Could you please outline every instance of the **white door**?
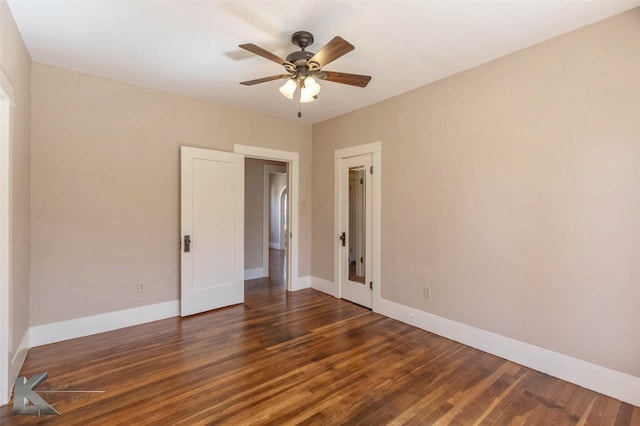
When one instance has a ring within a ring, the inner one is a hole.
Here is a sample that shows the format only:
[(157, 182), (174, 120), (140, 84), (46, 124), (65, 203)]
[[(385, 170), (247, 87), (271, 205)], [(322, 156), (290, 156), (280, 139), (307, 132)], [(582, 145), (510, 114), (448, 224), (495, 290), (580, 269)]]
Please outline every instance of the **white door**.
[(239, 154), (187, 147), (181, 147), (181, 317), (244, 302), (244, 156)]
[(372, 177), (370, 170), (372, 163), (372, 154), (368, 154), (340, 160), (340, 226), (341, 232), (339, 236), (340, 252), (339, 258), (340, 266), (340, 293), (341, 297), (365, 307), (372, 308), (372, 290), (371, 285), (372, 273)]

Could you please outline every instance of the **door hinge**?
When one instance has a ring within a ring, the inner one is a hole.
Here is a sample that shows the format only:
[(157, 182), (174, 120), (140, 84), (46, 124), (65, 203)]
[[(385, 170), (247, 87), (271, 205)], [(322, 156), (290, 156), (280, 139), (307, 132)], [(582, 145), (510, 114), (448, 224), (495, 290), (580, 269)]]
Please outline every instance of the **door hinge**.
[(371, 291), (373, 288), (373, 283), (371, 280), (369, 284)]
[(369, 168), (370, 171), (370, 174), (373, 174), (373, 166), (370, 166), (370, 170)]
[(363, 182), (363, 179), (360, 179), (360, 183), (362, 186)]
[(363, 257), (360, 257), (360, 263), (363, 263)]

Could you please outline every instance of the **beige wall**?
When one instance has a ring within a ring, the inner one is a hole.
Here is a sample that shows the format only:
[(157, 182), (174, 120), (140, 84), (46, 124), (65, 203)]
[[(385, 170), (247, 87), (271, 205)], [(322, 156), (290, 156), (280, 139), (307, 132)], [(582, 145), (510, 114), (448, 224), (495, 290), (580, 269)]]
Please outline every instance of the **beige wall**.
[[(383, 298), (640, 377), (640, 47), (640, 7), (629, 12), (595, 24), (364, 109), (313, 126), (313, 170), (332, 170), (334, 149), (382, 140), (382, 294)], [(333, 278), (333, 173), (313, 174), (312, 275), (329, 280)], [(421, 297), (424, 284), (432, 287), (432, 299)]]
[[(10, 362), (29, 327), (30, 245), (31, 237), (30, 214), (30, 76), (31, 60), (22, 40), (6, 2), (2, 0), (0, 4), (0, 67), (12, 85), (15, 105), (12, 111), (13, 124), (12, 167), (12, 257), (11, 310), (11, 349), (9, 355)], [(11, 377), (16, 376), (19, 365), (12, 365), (9, 372)]]
[[(31, 326), (178, 299), (179, 295), (179, 146), (186, 145), (233, 152), (234, 143), (300, 152), (301, 202), (309, 204), (311, 137), (311, 128), (307, 125), (148, 89), (41, 64), (33, 63), (32, 68), (32, 259)], [(310, 211), (300, 210), (300, 251), (299, 276), (309, 275), (310, 267)], [(146, 281), (146, 293), (136, 294), (137, 281)]]

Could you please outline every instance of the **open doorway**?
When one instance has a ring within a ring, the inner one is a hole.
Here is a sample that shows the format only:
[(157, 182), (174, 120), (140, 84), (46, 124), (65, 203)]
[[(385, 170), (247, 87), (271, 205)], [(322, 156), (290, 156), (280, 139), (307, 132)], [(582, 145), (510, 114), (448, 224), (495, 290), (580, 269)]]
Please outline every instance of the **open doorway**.
[(281, 275), (284, 282), (286, 282), (288, 237), (287, 193), (288, 189), (288, 182), (287, 163), (277, 162), (271, 162), (264, 165), (264, 175), (265, 183), (268, 182), (268, 188), (265, 184), (265, 190), (263, 194), (266, 205), (264, 209), (265, 214), (268, 224), (268, 240), (263, 241), (263, 247), (268, 250), (269, 277)]
[(289, 249), (289, 201), (288, 192), (289, 186), (288, 163), (279, 161), (251, 158), (245, 158), (245, 280), (249, 280), (268, 277), (281, 282), (284, 288), (288, 288), (287, 266)]
[[(299, 190), (299, 173), (300, 165), (299, 154), (295, 152), (235, 144), (234, 152), (241, 154), (248, 158), (274, 161), (286, 166), (286, 171), (288, 180), (287, 199), (287, 219), (286, 262), (284, 266), (286, 274), (286, 291), (294, 291), (303, 288), (307, 288), (308, 284), (298, 276), (299, 240), (298, 232)], [(262, 266), (268, 268), (268, 237), (264, 238), (266, 226), (263, 226), (263, 243), (267, 248), (263, 252), (263, 259)], [(249, 279), (247, 273), (251, 270), (245, 270), (245, 280)], [(250, 209), (247, 204), (245, 210)], [(263, 183), (267, 180), (263, 178)]]

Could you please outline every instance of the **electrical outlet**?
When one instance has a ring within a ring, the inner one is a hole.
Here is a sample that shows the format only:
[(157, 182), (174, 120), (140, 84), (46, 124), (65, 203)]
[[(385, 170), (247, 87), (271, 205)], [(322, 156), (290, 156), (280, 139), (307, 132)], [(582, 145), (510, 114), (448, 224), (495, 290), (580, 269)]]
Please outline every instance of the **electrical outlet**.
[(145, 283), (143, 281), (139, 281), (137, 284), (137, 292), (140, 293), (144, 293), (145, 289)]
[(430, 299), (431, 297), (431, 290), (430, 286), (424, 286), (423, 289), (423, 296), (426, 298)]

